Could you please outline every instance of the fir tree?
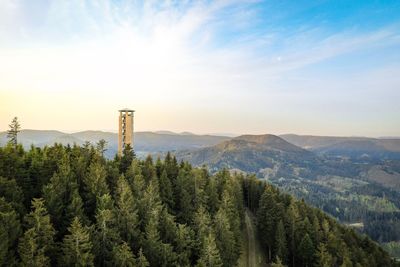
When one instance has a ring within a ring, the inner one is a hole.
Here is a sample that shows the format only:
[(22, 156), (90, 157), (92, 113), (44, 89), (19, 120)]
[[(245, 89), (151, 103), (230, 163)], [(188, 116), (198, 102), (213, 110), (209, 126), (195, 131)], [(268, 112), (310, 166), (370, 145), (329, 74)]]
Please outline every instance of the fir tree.
[(9, 140), (8, 142), (14, 146), (18, 145), (17, 144), (17, 138), (18, 134), (20, 131), (21, 127), (17, 117), (14, 117), (10, 124), (9, 125), (9, 129), (7, 132), (7, 137)]
[(140, 248), (136, 262), (137, 267), (149, 267), (150, 265), (143, 253), (143, 252), (142, 248)]
[(172, 186), (170, 179), (168, 177), (166, 170), (164, 169), (161, 174), (159, 182), (160, 186), (160, 196), (163, 202), (164, 203), (165, 203), (170, 211), (172, 211), (173, 210), (175, 206), (173, 193)]
[(326, 246), (324, 243), (320, 243), (317, 250), (316, 254), (317, 260), (317, 266), (325, 267), (329, 267), (333, 266), (333, 258), (331, 254), (327, 251)]
[(94, 237), (94, 248), (93, 250), (96, 256), (95, 261), (95, 265), (102, 266), (112, 266), (114, 259), (112, 251), (115, 246), (120, 243), (120, 239), (118, 231), (116, 227), (116, 219), (114, 207), (112, 199), (108, 193), (98, 198), (98, 205), (96, 213), (96, 223)]
[(132, 252), (129, 245), (125, 242), (114, 247), (114, 257), (115, 261), (113, 262), (114, 266), (123, 267), (136, 267), (136, 261)]
[(303, 264), (305, 267), (309, 267), (312, 266), (314, 255), (314, 247), (312, 241), (310, 237), (307, 232), (303, 238), (300, 243), (299, 246), (299, 253), (302, 260)]
[(287, 249), (286, 234), (283, 222), (280, 220), (277, 226), (277, 228), (275, 238), (275, 255), (284, 262), (286, 261), (287, 253)]
[(53, 247), (54, 243), (53, 239), (55, 234), (55, 231), (50, 221), (50, 217), (47, 212), (42, 199), (32, 199), (32, 210), (25, 218), (26, 223), (28, 228), (25, 232), (19, 243), (19, 254), (21, 258), (21, 264), (24, 266), (50, 266), (50, 261), (49, 255)]
[(94, 257), (91, 252), (92, 246), (89, 233), (89, 228), (82, 225), (78, 217), (75, 217), (71, 225), (68, 229), (69, 234), (66, 235), (63, 240), (62, 247), (63, 256), (62, 257), (61, 265), (68, 266), (93, 266), (94, 262)]
[(237, 260), (239, 253), (237, 253), (235, 246), (235, 238), (234, 234), (231, 230), (231, 226), (228, 218), (226, 214), (226, 210), (221, 207), (217, 213), (215, 217), (215, 228), (217, 247), (218, 247), (223, 264), (223, 266), (233, 266)]
[(214, 235), (213, 235), (211, 231), (206, 238), (205, 238), (202, 250), (198, 261), (197, 264), (198, 267), (219, 267), (223, 266), (219, 251), (216, 244)]
[(0, 197), (0, 250), (0, 266), (12, 266), (15, 262), (15, 253), (14, 249), (16, 246), (17, 241), (21, 233), (21, 229), (20, 224), (19, 217), (11, 205), (2, 197)]
[(123, 174), (118, 179), (116, 191), (116, 210), (117, 214), (118, 226), (122, 238), (133, 248), (138, 249), (140, 245), (141, 239), (139, 226), (138, 211), (136, 200), (133, 195), (130, 187)]

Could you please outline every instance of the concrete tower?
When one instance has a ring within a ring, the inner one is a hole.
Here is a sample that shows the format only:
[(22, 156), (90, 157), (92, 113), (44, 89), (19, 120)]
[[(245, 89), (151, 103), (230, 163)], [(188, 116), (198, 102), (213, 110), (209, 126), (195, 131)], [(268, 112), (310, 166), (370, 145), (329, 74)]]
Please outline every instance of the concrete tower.
[(125, 146), (129, 144), (133, 149), (133, 116), (134, 110), (124, 109), (120, 110), (119, 111), (119, 124), (118, 145), (118, 152), (121, 157), (123, 150)]

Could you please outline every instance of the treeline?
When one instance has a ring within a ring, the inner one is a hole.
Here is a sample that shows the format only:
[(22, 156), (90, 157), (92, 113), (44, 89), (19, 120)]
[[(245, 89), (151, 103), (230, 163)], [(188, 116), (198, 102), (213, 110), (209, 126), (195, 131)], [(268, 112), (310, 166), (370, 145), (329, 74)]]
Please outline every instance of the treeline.
[[(320, 210), (309, 206), (303, 200), (299, 201), (287, 194), (283, 194), (276, 187), (253, 178), (244, 180), (243, 187), (245, 205), (257, 216), (257, 223), (260, 239), (269, 260), (281, 263), (290, 266), (361, 266), (396, 266), (395, 262), (388, 257), (387, 253), (366, 236), (361, 236), (353, 230), (338, 224), (336, 220), (328, 216)], [(274, 266), (282, 266), (278, 264)]]
[(150, 156), (144, 161), (135, 159), (133, 151), (127, 148), (122, 157), (111, 160), (104, 160), (102, 146), (95, 148), (89, 145), (81, 147), (56, 145), (42, 149), (33, 147), (26, 153), (21, 146), (9, 145), (0, 149), (0, 240), (0, 266), (55, 266), (234, 266), (240, 256), (241, 244), (241, 226), (243, 215), (242, 189), (240, 181), (226, 172), (221, 172), (211, 178), (205, 169), (195, 169), (186, 163), (178, 163), (175, 158), (168, 154), (164, 161), (158, 160), (154, 163)]
[(274, 187), (251, 176), (232, 175), (227, 171), (221, 171), (212, 176), (205, 168), (194, 168), (186, 162), (179, 162), (168, 153), (163, 161), (158, 159), (154, 162), (151, 157), (141, 160), (136, 159), (133, 151), (128, 146), (121, 157), (107, 160), (103, 157), (105, 144), (74, 146), (56, 145), (42, 148), (32, 147), (28, 152), (15, 143), (0, 148), (0, 266), (211, 266), (236, 266), (241, 253), (244, 211), (246, 207), (256, 215), (259, 236), (268, 259), (276, 262), (275, 266), (383, 266), (395, 266), (387, 254), (367, 237), (361, 237), (349, 229), (341, 226), (320, 211), (312, 208), (286, 194), (282, 194)]

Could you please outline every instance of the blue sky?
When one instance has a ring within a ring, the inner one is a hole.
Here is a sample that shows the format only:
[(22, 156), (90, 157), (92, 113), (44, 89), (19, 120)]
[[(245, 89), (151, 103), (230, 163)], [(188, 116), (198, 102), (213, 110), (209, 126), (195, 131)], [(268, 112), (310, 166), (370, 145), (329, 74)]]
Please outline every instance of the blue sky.
[(288, 133), (333, 135), (400, 136), (400, 1), (146, 1), (80, 1), (56, 1), (0, 0), (0, 102), (0, 129), (4, 129), (14, 115), (19, 116), (25, 128), (44, 129), (56, 129), (70, 131), (91, 129), (116, 130), (116, 110), (126, 106), (137, 110), (136, 130), (155, 130), (192, 131), (198, 133), (222, 132), (243, 133)]

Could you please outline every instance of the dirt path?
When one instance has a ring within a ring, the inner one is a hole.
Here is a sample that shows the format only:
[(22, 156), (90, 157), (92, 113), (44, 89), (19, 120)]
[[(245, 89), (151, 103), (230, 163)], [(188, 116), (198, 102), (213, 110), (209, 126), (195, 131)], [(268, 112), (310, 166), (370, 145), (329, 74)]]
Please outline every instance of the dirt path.
[(257, 262), (256, 259), (256, 251), (255, 236), (255, 232), (254, 230), (252, 221), (248, 210), (246, 210), (245, 215), (245, 221), (247, 233), (248, 246), (247, 250), (248, 250), (247, 266), (251, 267), (255, 267)]

